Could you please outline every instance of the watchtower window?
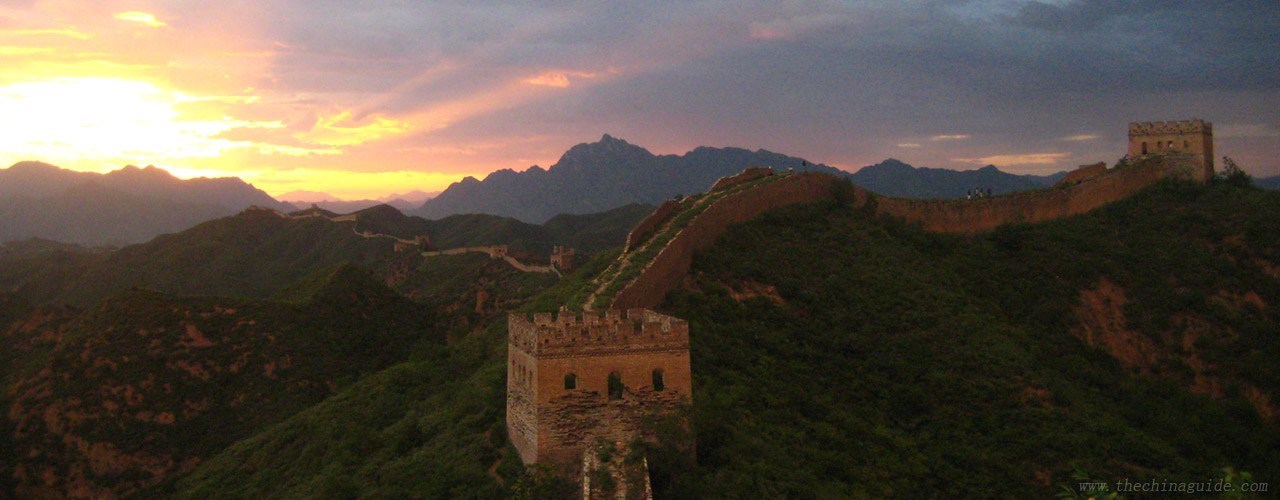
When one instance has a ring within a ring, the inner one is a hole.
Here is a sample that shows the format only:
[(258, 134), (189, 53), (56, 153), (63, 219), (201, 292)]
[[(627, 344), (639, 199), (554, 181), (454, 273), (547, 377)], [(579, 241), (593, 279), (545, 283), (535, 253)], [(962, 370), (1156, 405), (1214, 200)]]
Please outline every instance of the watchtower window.
[(664, 373), (662, 369), (654, 369), (652, 372), (652, 386), (655, 391), (663, 391), (665, 388)]
[(621, 380), (621, 378), (618, 372), (614, 371), (608, 375), (607, 383), (609, 400), (622, 399), (624, 386)]
[(1148, 154), (1148, 143), (1144, 141), (1144, 142), (1141, 143), (1141, 151), (1143, 155)]
[(1173, 141), (1168, 141), (1167, 145), (1168, 149), (1172, 149), (1174, 148), (1174, 144)]
[(564, 376), (564, 388), (567, 390), (571, 390), (576, 389), (577, 384), (576, 381), (576, 374), (570, 373)]
[(1183, 149), (1189, 149), (1189, 142), (1188, 140), (1184, 140), (1183, 147)]

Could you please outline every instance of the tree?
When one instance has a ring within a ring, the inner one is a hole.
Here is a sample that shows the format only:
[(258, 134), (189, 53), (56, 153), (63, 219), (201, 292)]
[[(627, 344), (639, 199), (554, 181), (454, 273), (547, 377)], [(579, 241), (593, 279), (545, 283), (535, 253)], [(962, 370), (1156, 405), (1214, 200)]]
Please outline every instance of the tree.
[(1227, 156), (1222, 156), (1223, 167), (1219, 177), (1224, 181), (1232, 185), (1245, 186), (1249, 185), (1252, 181), (1250, 176), (1242, 169), (1238, 166), (1234, 160)]

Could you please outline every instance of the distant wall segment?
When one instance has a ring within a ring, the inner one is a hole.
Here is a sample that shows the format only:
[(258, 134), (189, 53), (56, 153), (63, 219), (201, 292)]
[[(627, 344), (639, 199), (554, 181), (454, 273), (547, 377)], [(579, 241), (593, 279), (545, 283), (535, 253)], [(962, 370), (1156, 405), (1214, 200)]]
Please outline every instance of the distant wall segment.
[(1139, 166), (1115, 169), (1105, 175), (1099, 175), (1075, 185), (1051, 188), (972, 200), (935, 200), (888, 198), (877, 198), (876, 214), (893, 216), (921, 225), (924, 229), (937, 232), (970, 234), (988, 231), (1007, 223), (1037, 223), (1083, 213), (1129, 196), (1161, 179), (1167, 173), (1163, 164), (1153, 163)]
[[(1167, 176), (1201, 180), (1199, 165), (1175, 156), (1149, 159), (1126, 167), (1115, 168), (1083, 180), (1077, 184), (970, 200), (934, 200), (879, 197), (860, 187), (853, 187), (853, 206), (862, 207), (875, 195), (875, 214), (900, 218), (934, 232), (969, 234), (984, 232), (1009, 223), (1036, 223), (1084, 213), (1130, 196)], [(695, 217), (653, 260), (631, 283), (616, 294), (611, 308), (654, 308), (663, 301), (667, 292), (680, 284), (688, 274), (694, 253), (708, 247), (733, 224), (744, 222), (772, 209), (787, 205), (833, 199), (833, 186), (841, 180), (833, 176), (817, 173), (800, 173), (786, 176), (776, 181), (726, 196)]]

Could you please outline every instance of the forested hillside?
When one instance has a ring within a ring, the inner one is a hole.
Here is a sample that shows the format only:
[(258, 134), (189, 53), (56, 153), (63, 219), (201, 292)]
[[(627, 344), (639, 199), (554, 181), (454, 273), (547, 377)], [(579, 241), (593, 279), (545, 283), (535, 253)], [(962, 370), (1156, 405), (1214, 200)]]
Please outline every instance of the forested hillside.
[[(1273, 361), (1280, 353), (1280, 227), (1278, 195), (1226, 182), (1207, 187), (1166, 181), (1134, 197), (1089, 214), (1033, 226), (1009, 226), (975, 237), (937, 235), (830, 203), (778, 210), (734, 230), (698, 258), (687, 286), (670, 294), (664, 309), (691, 322), (697, 467), (677, 466), (657, 448), (651, 458), (656, 493), (663, 497), (856, 496), (1049, 496), (1076, 478), (1208, 480), (1243, 470), (1263, 479), (1280, 475), (1280, 434), (1272, 404), (1280, 388)], [(426, 491), (446, 495), (487, 497), (555, 485), (523, 478), (503, 437), (504, 338), (500, 316), (441, 356), (412, 359), (222, 453), (178, 485), (193, 498), (213, 492), (254, 495), (278, 485), (290, 494)], [(565, 297), (604, 265), (597, 261), (546, 294)], [(539, 299), (528, 307), (553, 309), (557, 301)], [(408, 472), (431, 467), (433, 475)]]

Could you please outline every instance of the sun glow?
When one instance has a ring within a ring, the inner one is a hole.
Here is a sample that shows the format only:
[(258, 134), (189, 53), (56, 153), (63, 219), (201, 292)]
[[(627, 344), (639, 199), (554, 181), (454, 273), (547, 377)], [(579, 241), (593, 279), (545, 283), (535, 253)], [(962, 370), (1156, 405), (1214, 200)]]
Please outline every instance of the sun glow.
[(217, 157), (229, 149), (253, 146), (249, 143), (216, 138), (218, 134), (234, 128), (257, 127), (278, 128), (284, 126), (278, 122), (248, 122), (225, 117), (187, 117), (178, 109), (184, 104), (203, 100), (145, 82), (113, 78), (57, 78), (45, 80), (14, 83), (0, 87), (0, 115), (6, 118), (0, 122), (0, 150), (19, 158), (31, 158), (60, 163), (71, 168), (86, 166), (86, 162), (100, 167), (128, 163), (166, 163), (176, 159)]

